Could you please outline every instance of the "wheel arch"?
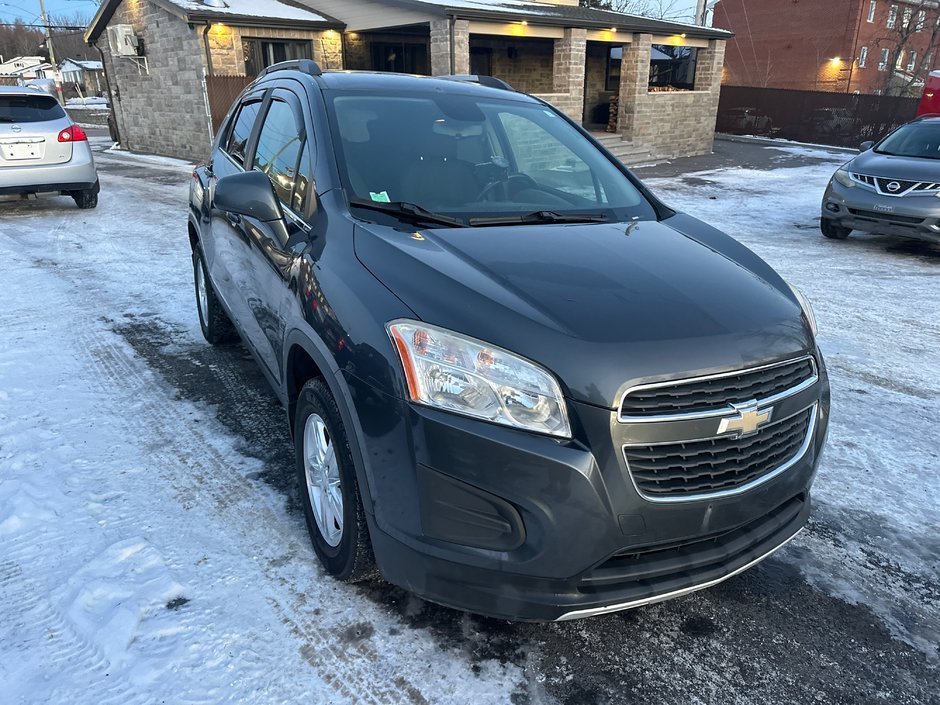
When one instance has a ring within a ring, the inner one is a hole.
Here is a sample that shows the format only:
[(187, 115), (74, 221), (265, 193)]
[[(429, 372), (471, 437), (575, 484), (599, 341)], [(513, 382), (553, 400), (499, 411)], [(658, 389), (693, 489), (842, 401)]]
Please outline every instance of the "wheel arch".
[(298, 397), (305, 383), (311, 379), (319, 378), (327, 385), (335, 400), (346, 430), (362, 496), (364, 510), (370, 519), (374, 516), (372, 486), (372, 474), (364, 452), (364, 436), (350, 391), (340, 369), (321, 341), (316, 341), (295, 328), (285, 339), (284, 378), (283, 385), (291, 436), (294, 437), (294, 424)]

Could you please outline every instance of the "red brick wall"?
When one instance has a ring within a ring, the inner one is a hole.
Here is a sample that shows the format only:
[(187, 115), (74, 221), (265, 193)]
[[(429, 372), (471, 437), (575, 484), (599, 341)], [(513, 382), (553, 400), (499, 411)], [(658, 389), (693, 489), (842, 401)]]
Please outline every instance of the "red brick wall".
[[(899, 30), (886, 28), (891, 5), (898, 5), (897, 27), (903, 23), (904, 7), (911, 6), (915, 23), (918, 9), (925, 9), (927, 16), (924, 31), (912, 34), (907, 42), (902, 64), (906, 68), (912, 50), (917, 52), (917, 67), (922, 67), (937, 17), (938, 9), (905, 4), (904, 0), (877, 0), (874, 21), (868, 22), (870, 0), (721, 0), (715, 7), (714, 26), (735, 31), (736, 36), (728, 44), (723, 82), (728, 85), (751, 86), (807, 90), (872, 93), (885, 87), (890, 70), (879, 71), (882, 48), (890, 49), (889, 69), (895, 64)], [(940, 45), (935, 49), (932, 65), (926, 67), (926, 71), (940, 67)], [(865, 66), (858, 65), (862, 47), (869, 48)]]
[[(735, 31), (735, 36), (729, 43), (726, 51), (724, 83), (731, 85), (754, 86), (808, 90), (846, 90), (851, 63), (848, 58), (853, 57), (862, 4), (867, 8), (867, 0), (721, 0), (714, 9), (714, 26)], [(841, 61), (837, 64), (832, 61), (836, 56)]]

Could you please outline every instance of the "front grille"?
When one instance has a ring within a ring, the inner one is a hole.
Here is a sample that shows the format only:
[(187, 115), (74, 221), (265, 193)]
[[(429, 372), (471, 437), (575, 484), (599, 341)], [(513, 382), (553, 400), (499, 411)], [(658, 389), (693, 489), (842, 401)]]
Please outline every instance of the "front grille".
[(660, 592), (680, 586), (673, 584), (677, 579), (692, 583), (700, 583), (712, 577), (711, 573), (726, 574), (729, 570), (743, 565), (772, 549), (788, 538), (804, 520), (808, 508), (806, 496), (799, 495), (749, 523), (729, 531), (671, 544), (623, 550), (599, 565), (582, 578), (582, 585), (586, 588), (602, 589), (608, 585), (616, 585), (621, 589), (632, 584), (645, 593)]
[(621, 420), (627, 420), (631, 417), (652, 417), (678, 413), (690, 413), (725, 408), (734, 403), (742, 403), (754, 400), (764, 400), (792, 389), (803, 383), (816, 377), (815, 363), (809, 357), (774, 365), (743, 370), (725, 375), (718, 375), (675, 382), (643, 386), (629, 390), (622, 400), (620, 411)]
[(892, 213), (882, 213), (857, 209), (849, 209), (850, 213), (860, 218), (875, 220), (880, 222), (887, 221), (899, 223), (918, 225), (923, 222), (923, 218), (918, 218), (914, 217), (897, 215)]
[[(880, 178), (875, 179), (878, 189), (883, 193), (897, 195), (902, 194), (916, 186), (918, 182), (910, 181), (903, 181), (894, 179)], [(888, 188), (888, 184), (898, 184), (899, 188), (892, 190)]]
[(624, 454), (628, 469), (639, 492), (648, 499), (668, 501), (733, 490), (748, 486), (781, 469), (797, 458), (803, 450), (815, 417), (815, 406), (788, 418), (764, 427), (751, 436), (739, 438), (721, 437), (707, 440), (640, 446), (624, 446)]

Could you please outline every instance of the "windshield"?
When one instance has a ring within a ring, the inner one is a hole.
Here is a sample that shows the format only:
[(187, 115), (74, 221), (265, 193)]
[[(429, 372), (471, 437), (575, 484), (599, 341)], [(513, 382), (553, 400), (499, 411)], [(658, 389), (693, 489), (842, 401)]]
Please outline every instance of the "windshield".
[(940, 159), (940, 123), (913, 123), (902, 127), (882, 141), (875, 150), (877, 153), (898, 156), (921, 158)]
[(66, 117), (64, 110), (53, 97), (41, 94), (33, 95), (0, 95), (0, 123), (26, 123), (52, 121)]
[(629, 179), (573, 127), (552, 110), (541, 104), (440, 93), (396, 94), (328, 92), (336, 135), (340, 170), (350, 199), (375, 203), (411, 203), (429, 212), (450, 216), (472, 224), (482, 224), (487, 219), (543, 213), (569, 218), (582, 214), (605, 220), (655, 219), (655, 211)]

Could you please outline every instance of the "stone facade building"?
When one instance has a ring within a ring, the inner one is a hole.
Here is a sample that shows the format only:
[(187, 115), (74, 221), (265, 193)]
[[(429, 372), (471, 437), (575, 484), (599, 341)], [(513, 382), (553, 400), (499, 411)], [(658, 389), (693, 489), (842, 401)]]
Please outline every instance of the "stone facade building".
[[(208, 0), (211, 4), (190, 0), (105, 0), (86, 32), (86, 41), (99, 48), (110, 88), (113, 116), (122, 145), (131, 150), (196, 160), (206, 157), (214, 131), (207, 79), (228, 75), (245, 76), (247, 48), (257, 45), (273, 55), (297, 46), (327, 67), (341, 68), (341, 22), (320, 14), (272, 0)], [(121, 55), (114, 50), (112, 39), (120, 28), (127, 28), (137, 47), (133, 54)], [(229, 104), (246, 82), (236, 83), (228, 98)]]
[[(707, 153), (712, 147), (725, 45), (729, 32), (580, 7), (577, 0), (462, 0), (456, 10), (448, 0), (169, 0), (105, 0), (85, 36), (102, 51), (115, 99), (115, 116), (124, 142), (131, 149), (195, 158), (205, 155), (213, 129), (240, 88), (269, 63), (287, 58), (312, 58), (325, 69), (390, 71), (434, 75), (470, 74), (493, 75), (520, 90), (543, 98), (592, 131), (614, 131), (604, 142), (618, 155), (634, 150), (661, 158)], [(108, 27), (130, 25), (144, 48), (140, 60), (113, 54)], [(225, 94), (222, 76), (241, 76)]]

